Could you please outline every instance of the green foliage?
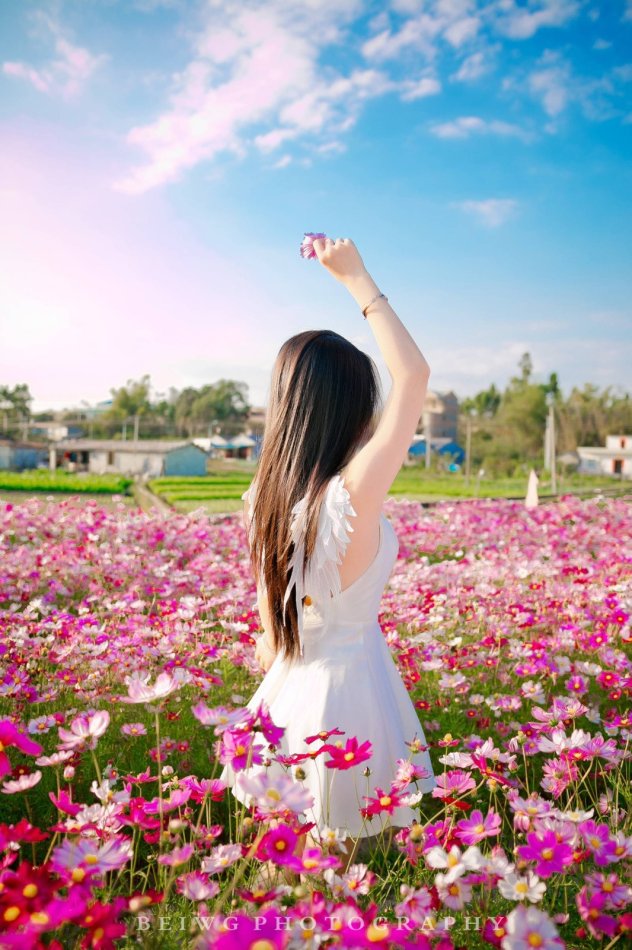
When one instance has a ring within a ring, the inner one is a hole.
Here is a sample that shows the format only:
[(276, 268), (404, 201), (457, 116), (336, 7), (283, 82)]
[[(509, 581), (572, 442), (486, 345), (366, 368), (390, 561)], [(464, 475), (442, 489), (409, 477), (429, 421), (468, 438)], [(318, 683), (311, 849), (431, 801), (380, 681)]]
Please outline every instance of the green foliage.
[(127, 494), (133, 480), (124, 476), (110, 474), (99, 475), (78, 473), (74, 474), (61, 471), (54, 472), (47, 470), (28, 470), (21, 472), (0, 472), (0, 490), (32, 492), (37, 491), (47, 492), (78, 493)]

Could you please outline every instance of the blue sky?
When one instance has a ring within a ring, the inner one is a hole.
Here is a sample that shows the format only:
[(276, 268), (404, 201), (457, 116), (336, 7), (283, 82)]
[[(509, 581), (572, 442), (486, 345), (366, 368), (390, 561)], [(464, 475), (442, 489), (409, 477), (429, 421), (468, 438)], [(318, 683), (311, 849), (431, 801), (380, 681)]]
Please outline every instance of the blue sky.
[(284, 338), (307, 328), (333, 328), (374, 356), (388, 390), (388, 375), (371, 332), (349, 294), (315, 261), (303, 261), (297, 252), (304, 230), (353, 238), (374, 278), (411, 332), (432, 368), (430, 388), (470, 395), (493, 382), (504, 387), (526, 349), (532, 353), (536, 380), (556, 370), (564, 393), (587, 382), (628, 389), (632, 356), (632, 200), (630, 150), (632, 131), (632, 3), (625, 0), (394, 0), (390, 3), (331, 0), (220, 0), (60, 0), (50, 3), (2, 1), (0, 15), (0, 247), (6, 276), (0, 287), (0, 382), (29, 382), (37, 409), (97, 402), (128, 379), (150, 373), (155, 393), (230, 377), (246, 381), (254, 404), (265, 402), (272, 363)]

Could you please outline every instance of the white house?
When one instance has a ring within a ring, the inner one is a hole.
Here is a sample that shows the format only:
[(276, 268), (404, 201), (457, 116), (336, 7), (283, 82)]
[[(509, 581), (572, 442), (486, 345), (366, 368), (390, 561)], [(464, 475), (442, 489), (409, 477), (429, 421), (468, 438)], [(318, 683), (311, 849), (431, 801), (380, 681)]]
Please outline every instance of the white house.
[(50, 469), (60, 467), (76, 471), (82, 470), (101, 474), (111, 472), (130, 475), (165, 476), (203, 476), (207, 474), (207, 455), (202, 448), (189, 441), (133, 440), (100, 440), (78, 439), (60, 441), (50, 448)]
[(632, 478), (632, 435), (607, 435), (605, 447), (595, 447), (581, 446), (576, 449), (580, 459), (578, 472), (588, 474), (605, 474), (628, 478)]

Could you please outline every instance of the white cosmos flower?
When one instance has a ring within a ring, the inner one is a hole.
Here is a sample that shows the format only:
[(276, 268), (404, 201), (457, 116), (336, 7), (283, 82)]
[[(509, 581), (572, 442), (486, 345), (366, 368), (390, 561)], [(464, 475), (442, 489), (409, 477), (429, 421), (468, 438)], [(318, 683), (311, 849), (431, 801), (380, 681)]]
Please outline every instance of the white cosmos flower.
[(469, 871), (480, 869), (485, 864), (485, 860), (477, 846), (469, 846), (463, 854), (455, 844), (448, 853), (438, 845), (432, 848), (424, 855), (428, 866), (434, 869), (447, 869), (447, 874), (441, 876), (447, 884)]
[(546, 890), (546, 886), (533, 871), (529, 871), (527, 877), (520, 876), (515, 873), (508, 874), (504, 879), (498, 882), (498, 888), (503, 897), (510, 900), (527, 900), (532, 903), (536, 903), (540, 902)]

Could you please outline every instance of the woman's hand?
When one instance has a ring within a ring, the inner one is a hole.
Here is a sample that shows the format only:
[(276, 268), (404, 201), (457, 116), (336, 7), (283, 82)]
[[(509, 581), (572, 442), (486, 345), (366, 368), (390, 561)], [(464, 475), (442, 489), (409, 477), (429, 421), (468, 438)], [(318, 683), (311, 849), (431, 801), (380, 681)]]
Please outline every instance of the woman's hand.
[(330, 238), (318, 238), (313, 241), (313, 247), (319, 261), (335, 278), (345, 285), (356, 280), (367, 272), (362, 259), (353, 241), (347, 238), (339, 238), (334, 241)]
[(255, 658), (259, 663), (265, 672), (267, 672), (271, 666), (276, 656), (276, 652), (268, 646), (265, 634), (261, 634), (257, 639), (255, 651)]

